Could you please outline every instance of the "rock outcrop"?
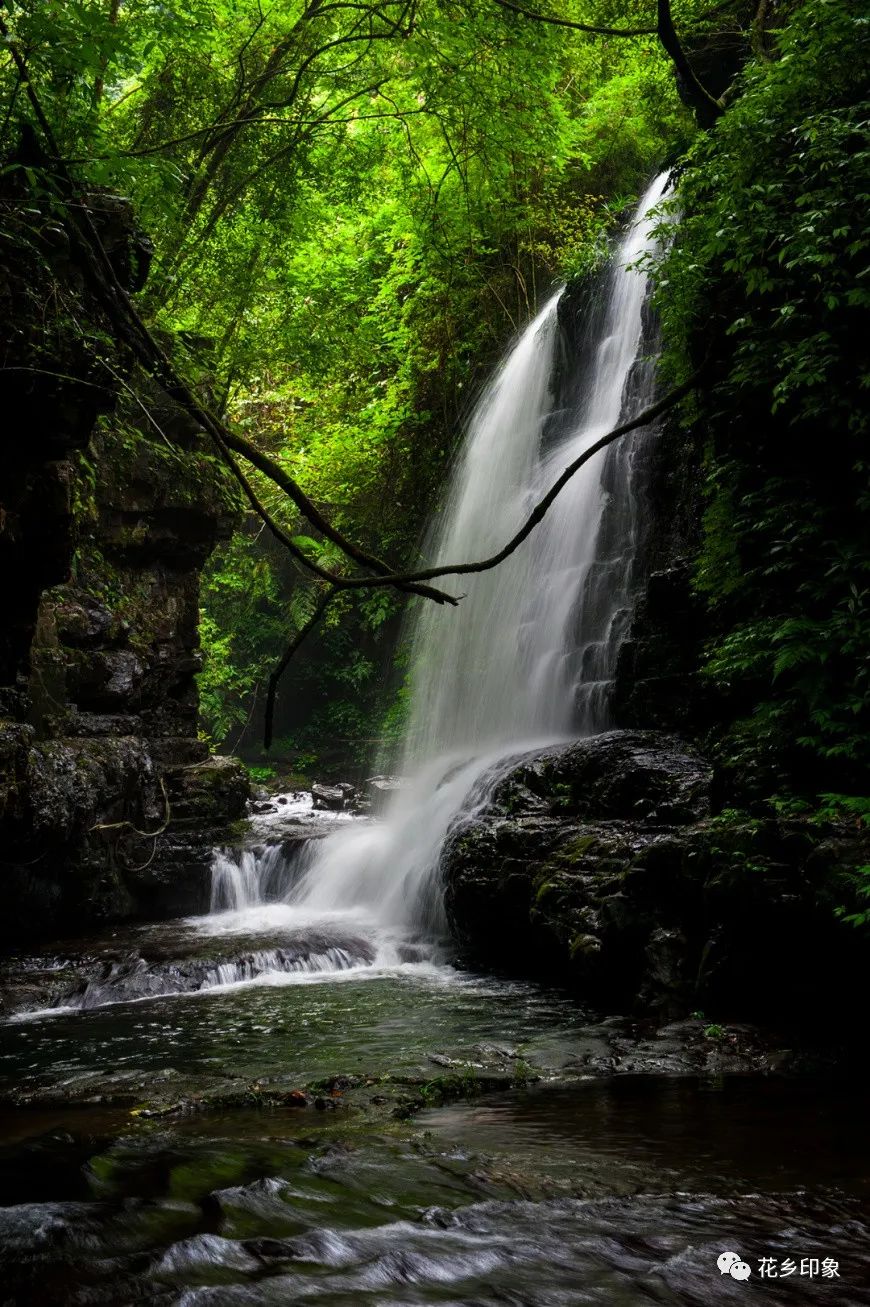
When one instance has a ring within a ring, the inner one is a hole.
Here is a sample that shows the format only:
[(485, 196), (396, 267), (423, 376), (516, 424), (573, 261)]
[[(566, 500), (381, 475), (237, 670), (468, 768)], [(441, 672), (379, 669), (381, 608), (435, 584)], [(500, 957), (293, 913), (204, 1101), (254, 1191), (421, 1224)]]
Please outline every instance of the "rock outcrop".
[(568, 982), (583, 999), (607, 1011), (650, 1013), (670, 1020), (700, 1009), (714, 1017), (784, 1021), (822, 1019), (835, 998), (858, 985), (864, 958), (854, 930), (837, 922), (821, 900), (837, 868), (848, 870), (868, 860), (868, 841), (845, 831), (825, 831), (797, 821), (756, 821), (711, 815), (711, 770), (695, 749), (672, 735), (649, 731), (614, 731), (527, 757), (499, 783), (483, 813), (452, 833), (444, 855), (447, 910), (456, 935), (468, 956), (518, 972), (554, 975)]
[[(4, 418), (2, 503), (0, 507), (0, 853), (6, 908), (1, 931), (14, 939), (81, 927), (93, 920), (188, 910), (200, 903), (213, 833), (243, 814), (248, 788), (245, 773), (232, 759), (212, 757), (197, 736), (198, 574), (217, 541), (229, 535), (238, 509), (233, 488), (196, 427), (139, 379), (92, 298), (60, 225), (34, 211), (23, 224), (21, 194), (0, 195), (12, 231), (17, 220), (23, 234), (0, 253), (0, 295), (7, 327), (0, 384)], [(92, 213), (119, 277), (132, 289), (141, 281), (143, 244), (126, 201), (97, 195)], [(144, 404), (131, 401), (120, 377), (131, 378)]]

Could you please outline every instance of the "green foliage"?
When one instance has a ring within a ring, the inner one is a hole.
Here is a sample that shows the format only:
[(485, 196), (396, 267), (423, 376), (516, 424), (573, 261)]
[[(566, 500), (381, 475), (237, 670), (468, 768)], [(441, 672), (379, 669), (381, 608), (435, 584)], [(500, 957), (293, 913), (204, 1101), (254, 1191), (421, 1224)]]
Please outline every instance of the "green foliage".
[[(392, 562), (410, 562), (470, 397), (512, 332), (522, 327), (555, 280), (600, 264), (622, 203), (690, 128), (674, 87), (671, 66), (653, 38), (602, 40), (465, 0), (343, 0), (263, 6), (256, 0), (190, 0), (173, 8), (143, 0), (10, 0), (7, 19), (61, 147), (86, 182), (131, 196), (156, 252), (140, 306), (150, 323), (184, 345), (186, 367), (241, 429), (290, 470), (344, 532)], [(258, 733), (264, 679), (313, 601), (312, 589), (250, 526), (217, 557), (203, 587), (202, 715), (210, 738), (247, 748)], [(341, 602), (282, 687), (277, 728), (297, 756), (311, 755), (329, 737), (358, 758), (401, 727), (404, 699), (378, 690), (385, 651), (397, 635), (397, 604), (381, 592), (357, 604)], [(28, 106), (12, 63), (0, 64), (0, 146), (11, 153)], [(344, 565), (260, 478), (254, 478), (260, 498), (307, 551), (329, 567)], [(573, 0), (578, 18), (611, 23), (637, 17), (628, 0)], [(701, 0), (683, 0), (679, 21), (689, 24), (704, 10)]]
[(683, 215), (677, 241), (659, 276), (659, 293), (671, 378), (687, 374), (707, 354), (716, 362), (716, 385), (689, 420), (705, 436), (708, 501), (696, 581), (717, 632), (704, 670), (733, 721), (721, 752), (734, 777), (776, 793), (795, 788), (812, 796), (826, 777), (833, 787), (850, 788), (870, 765), (870, 506), (865, 443), (868, 373), (862, 345), (863, 318), (870, 301), (866, 210), (870, 187), (866, 87), (867, 21), (842, 0), (809, 0), (796, 8), (772, 61), (758, 60), (745, 70), (740, 95), (710, 135), (697, 142), (685, 163), (678, 202)]
[(832, 793), (825, 793), (820, 796), (822, 805), (819, 811), (819, 820), (830, 821), (848, 819), (858, 826), (867, 827), (870, 823), (870, 797), (862, 796), (855, 796)]
[(870, 864), (866, 864), (857, 868), (848, 877), (853, 895), (861, 905), (856, 911), (850, 912), (845, 908), (841, 907), (836, 909), (837, 914), (845, 923), (860, 929), (870, 927)]
[(199, 677), (201, 712), (210, 737), (216, 742), (239, 736), (251, 714), (251, 701), (271, 668), (275, 650), (286, 641), (286, 620), (275, 575), (268, 559), (259, 553), (254, 536), (240, 533), (218, 550), (203, 578), (201, 595), (200, 636), (205, 656), (204, 668)]

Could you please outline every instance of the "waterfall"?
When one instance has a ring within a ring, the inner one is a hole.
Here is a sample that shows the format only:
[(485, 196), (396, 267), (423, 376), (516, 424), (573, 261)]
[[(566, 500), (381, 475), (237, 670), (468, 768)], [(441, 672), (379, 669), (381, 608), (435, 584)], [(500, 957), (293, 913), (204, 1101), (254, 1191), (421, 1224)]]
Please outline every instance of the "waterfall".
[[(410, 782), (396, 794), (381, 824), (354, 824), (317, 843), (285, 896), (285, 904), (310, 917), (352, 913), (376, 929), (437, 935), (444, 927), (438, 878), (439, 856), (450, 829), (485, 803), (497, 779), (528, 749), (607, 728), (610, 685), (630, 612), (630, 594), (638, 531), (634, 455), (639, 438), (626, 437), (590, 460), (571, 481), (532, 534), (498, 569), (454, 580), (463, 598), (457, 608), (418, 601), (409, 618), (412, 651), (410, 720), (397, 765)], [(423, 555), (436, 566), (486, 558), (510, 538), (563, 469), (604, 433), (651, 402), (654, 370), (644, 360), (643, 312), (648, 277), (633, 265), (654, 247), (656, 222), (649, 214), (665, 192), (664, 174), (651, 183), (612, 261), (596, 321), (591, 325), (582, 401), (561, 406), (555, 391), (560, 341), (559, 292), (551, 298), (515, 344), (478, 401), (453, 470), (444, 504), (431, 525)], [(244, 906), (257, 893), (255, 869), (239, 864), (238, 875), (221, 863), (214, 907)]]
[[(401, 768), (404, 772), (437, 755), (466, 750), (488, 750), (512, 742), (593, 733), (606, 726), (606, 695), (588, 692), (612, 678), (621, 627), (616, 618), (627, 606), (628, 567), (634, 556), (635, 514), (631, 482), (631, 438), (596, 456), (572, 479), (528, 541), (492, 572), (458, 578), (465, 593), (460, 612), (430, 604), (420, 611), (413, 642), (411, 716)], [(580, 412), (567, 415), (552, 410), (560, 292), (553, 296), (520, 339), (479, 401), (443, 508), (431, 530), (425, 555), (437, 566), (486, 557), (506, 542), (566, 466), (602, 435), (649, 403), (652, 377), (627, 395), (627, 384), (641, 347), (647, 278), (631, 266), (652, 247), (654, 224), (646, 216), (665, 191), (665, 175), (652, 182), (610, 268), (601, 321), (591, 325), (599, 334)], [(617, 539), (611, 525), (615, 508), (620, 519)], [(604, 491), (602, 472), (607, 467), (610, 493)]]

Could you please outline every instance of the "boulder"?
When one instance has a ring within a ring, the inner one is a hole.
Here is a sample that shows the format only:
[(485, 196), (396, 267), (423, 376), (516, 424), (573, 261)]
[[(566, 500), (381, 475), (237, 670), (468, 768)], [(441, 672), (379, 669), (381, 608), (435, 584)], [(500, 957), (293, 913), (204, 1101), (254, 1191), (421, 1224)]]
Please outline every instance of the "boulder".
[(364, 783), (363, 801), (369, 809), (375, 812), (380, 812), (385, 808), (391, 796), (403, 787), (404, 781), (400, 777), (388, 775), (377, 775), (367, 779)]
[(557, 818), (561, 820), (632, 821), (660, 827), (686, 824), (710, 814), (711, 768), (692, 745), (674, 736), (654, 731), (612, 731), (566, 745), (537, 752), (523, 760), (494, 788), (489, 807), (509, 815)]
[(785, 1013), (821, 1015), (833, 996), (860, 982), (862, 951), (857, 934), (820, 905), (818, 887), (830, 884), (834, 869), (860, 866), (867, 859), (869, 838), (856, 833), (833, 841), (808, 824), (710, 815), (710, 767), (693, 747), (676, 737), (657, 732), (626, 731), (609, 733), (525, 757), (496, 786), (487, 805), (449, 834), (442, 861), (448, 918), (467, 957), (520, 972), (556, 975), (596, 1007), (676, 1019), (698, 1009), (775, 1022)]
[(166, 770), (167, 784), (173, 823), (193, 821), (214, 828), (220, 828), (244, 816), (250, 791), (248, 775), (240, 761), (232, 756), (212, 755), (204, 761)]
[(348, 782), (340, 782), (332, 785), (318, 782), (312, 783), (311, 792), (314, 809), (341, 811), (351, 806), (356, 793), (355, 787)]

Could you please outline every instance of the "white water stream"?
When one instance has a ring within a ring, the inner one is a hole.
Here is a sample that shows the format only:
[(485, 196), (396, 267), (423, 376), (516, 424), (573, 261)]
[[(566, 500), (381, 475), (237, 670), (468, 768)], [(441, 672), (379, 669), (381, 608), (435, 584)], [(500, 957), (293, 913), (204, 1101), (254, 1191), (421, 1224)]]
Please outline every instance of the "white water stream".
[[(291, 871), (283, 868), (280, 848), (216, 858), (212, 915), (199, 922), (209, 932), (351, 922), (373, 942), (376, 969), (405, 964), (408, 939), (435, 940), (444, 930), (438, 863), (448, 831), (485, 803), (496, 779), (524, 752), (552, 741), (594, 733), (608, 727), (608, 691), (627, 620), (638, 524), (632, 464), (637, 438), (628, 437), (595, 456), (572, 480), (528, 540), (494, 571), (456, 579), (456, 592), (465, 594), (458, 609), (419, 602), (413, 621), (410, 722), (397, 768), (411, 783), (397, 793), (381, 822), (350, 822), (324, 839), (310, 840)], [(562, 470), (598, 437), (651, 402), (653, 370), (644, 360), (643, 312), (648, 278), (633, 265), (654, 246), (656, 220), (649, 215), (665, 191), (665, 175), (651, 183), (614, 257), (590, 339), (582, 402), (566, 411), (558, 409), (554, 390), (559, 347), (558, 294), (552, 297), (514, 345), (477, 404), (451, 477), (447, 496), (429, 531), (423, 556), (438, 565), (484, 558), (505, 544)]]

